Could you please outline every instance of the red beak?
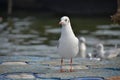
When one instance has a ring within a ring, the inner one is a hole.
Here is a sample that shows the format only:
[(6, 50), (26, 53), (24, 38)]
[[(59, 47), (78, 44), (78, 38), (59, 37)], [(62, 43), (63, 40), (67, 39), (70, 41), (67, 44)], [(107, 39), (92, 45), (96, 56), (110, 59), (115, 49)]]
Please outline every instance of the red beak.
[(59, 24), (61, 25), (63, 22), (60, 21)]

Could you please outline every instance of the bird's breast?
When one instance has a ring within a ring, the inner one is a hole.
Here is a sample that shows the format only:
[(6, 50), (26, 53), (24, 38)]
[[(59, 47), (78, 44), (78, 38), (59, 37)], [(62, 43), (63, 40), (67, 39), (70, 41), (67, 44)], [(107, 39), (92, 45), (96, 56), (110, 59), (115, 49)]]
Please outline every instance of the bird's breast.
[(72, 57), (76, 56), (79, 50), (78, 45), (78, 40), (75, 36), (75, 38), (71, 38), (65, 37), (67, 38), (61, 38), (59, 42), (58, 51), (59, 54), (63, 57)]

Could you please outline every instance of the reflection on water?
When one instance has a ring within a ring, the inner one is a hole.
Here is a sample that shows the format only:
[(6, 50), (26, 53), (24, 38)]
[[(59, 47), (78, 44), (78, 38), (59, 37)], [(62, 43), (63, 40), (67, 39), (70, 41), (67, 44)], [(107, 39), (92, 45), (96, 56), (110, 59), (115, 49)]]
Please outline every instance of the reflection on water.
[[(16, 17), (12, 19), (14, 27), (11, 31), (10, 33), (8, 28), (7, 30), (1, 32), (0, 37), (0, 54), (3, 55), (40, 55), (44, 53), (46, 54), (51, 53), (55, 53), (56, 49), (57, 41), (59, 39), (60, 35), (60, 28), (62, 28), (58, 25), (59, 17), (58, 19), (54, 18), (40, 19), (42, 18), (28, 17), (23, 18), (21, 19)], [(97, 43), (101, 42), (105, 44), (107, 48), (112, 47), (116, 44), (120, 45), (120, 35), (119, 37), (120, 31), (120, 26), (118, 25), (111, 25), (109, 19), (105, 18), (71, 18), (72, 27), (77, 37), (78, 36), (83, 36), (86, 38), (87, 42), (88, 49), (87, 52), (91, 51), (92, 50), (94, 45)], [(4, 27), (9, 24), (6, 22), (4, 22), (0, 24), (0, 29), (4, 28)]]

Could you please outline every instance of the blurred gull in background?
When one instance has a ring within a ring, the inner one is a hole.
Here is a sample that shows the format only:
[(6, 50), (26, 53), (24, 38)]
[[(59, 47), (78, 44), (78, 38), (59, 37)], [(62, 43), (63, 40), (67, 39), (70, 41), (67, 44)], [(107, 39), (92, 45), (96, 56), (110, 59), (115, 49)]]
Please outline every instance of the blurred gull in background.
[(88, 53), (87, 56), (88, 56), (90, 60), (95, 60), (100, 61), (101, 59), (97, 57), (93, 56), (93, 53)]
[(78, 56), (83, 57), (81, 58), (86, 58), (87, 54), (86, 53), (86, 43), (85, 45), (86, 41), (84, 37), (80, 37), (79, 40), (79, 51)]
[(102, 43), (100, 43), (96, 45), (96, 50), (95, 48), (97, 56), (98, 57), (105, 59), (110, 59), (116, 57), (120, 54), (120, 48), (115, 47), (114, 49), (106, 50), (105, 52), (104, 47)]

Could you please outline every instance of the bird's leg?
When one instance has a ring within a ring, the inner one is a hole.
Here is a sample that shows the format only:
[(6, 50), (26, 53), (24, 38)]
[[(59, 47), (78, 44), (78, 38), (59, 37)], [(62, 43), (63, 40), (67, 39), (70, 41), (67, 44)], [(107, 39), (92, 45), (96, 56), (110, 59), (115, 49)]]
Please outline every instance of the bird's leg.
[(61, 58), (61, 67), (60, 72), (64, 72), (63, 67), (62, 69), (63, 63), (63, 58)]
[(72, 59), (71, 57), (70, 64), (70, 72), (73, 72), (72, 65)]

